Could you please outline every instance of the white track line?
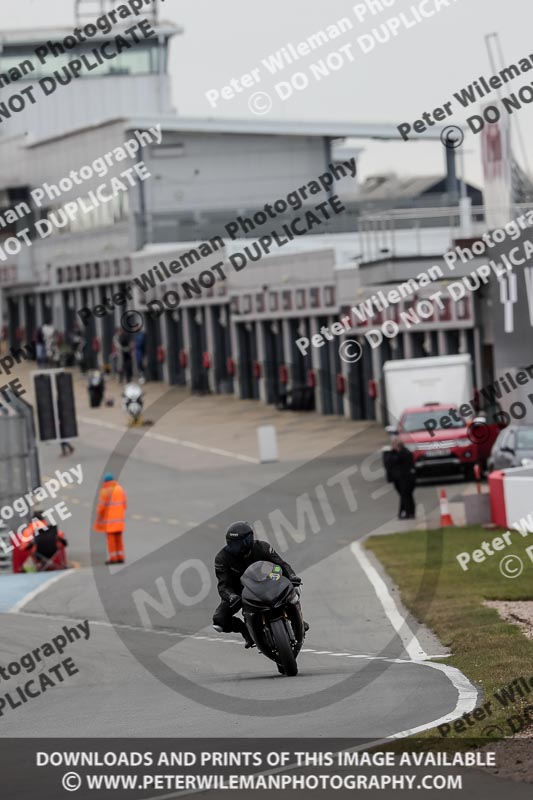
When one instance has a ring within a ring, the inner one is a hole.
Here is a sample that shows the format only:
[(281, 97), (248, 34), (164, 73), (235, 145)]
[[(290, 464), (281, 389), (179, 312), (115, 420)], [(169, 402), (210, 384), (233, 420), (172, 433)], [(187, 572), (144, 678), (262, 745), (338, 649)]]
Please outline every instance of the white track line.
[[(433, 663), (427, 660), (429, 657), (423, 649), (415, 634), (410, 631), (384, 581), (371, 563), (359, 542), (351, 544), (352, 551), (375, 590), (378, 597), (388, 618), (404, 645), (411, 658), (408, 660), (359, 655), (337, 654), (325, 651), (306, 651), (335, 657), (364, 658), (428, 667), (443, 672), (458, 692), (456, 707), (446, 715), (416, 727), (395, 733), (383, 739), (360, 745), (354, 748), (346, 748), (349, 753), (388, 743), (392, 740), (399, 739), (419, 733), (456, 719), (466, 712), (470, 712), (477, 706), (478, 692), (473, 684), (457, 669), (447, 665)], [(198, 794), (205, 794), (204, 788), (195, 790), (184, 790), (162, 795), (152, 796), (144, 800), (172, 800), (176, 798)], [(262, 775), (274, 774), (297, 769), (296, 764), (258, 773)]]
[(211, 447), (184, 440), (176, 439), (168, 436), (152, 433), (149, 432), (146, 436), (157, 440), (173, 444), (177, 444), (186, 447), (197, 450), (240, 460), (249, 463), (259, 464), (261, 462), (257, 459), (243, 454), (237, 454), (223, 449)]
[(351, 544), (351, 550), (373, 587), (392, 626), (404, 645), (405, 649), (411, 660), (428, 660), (428, 656), (415, 636), (409, 628), (406, 621), (402, 616), (394, 599), (390, 593), (386, 584), (370, 561), (361, 543), (358, 541)]
[[(376, 656), (375, 660), (386, 660), (392, 663), (415, 663), (419, 666), (430, 667), (444, 672), (458, 690), (458, 699), (455, 709), (446, 715), (414, 728), (402, 731), (381, 739), (368, 742), (352, 748), (347, 748), (338, 752), (355, 752), (376, 747), (380, 745), (388, 744), (393, 740), (400, 739), (435, 727), (441, 724), (455, 720), (465, 711), (465, 704), (467, 702), (469, 711), (476, 707), (478, 693), (473, 686), (460, 671), (454, 668), (422, 661), (406, 661), (399, 659), (380, 659)], [(170, 793), (148, 797), (143, 800), (174, 800), (178, 798), (198, 794), (207, 794), (207, 789), (194, 789), (192, 790), (180, 790)], [(293, 771), (300, 768), (295, 764), (263, 771), (257, 775), (267, 775)]]
[[(459, 693), (455, 708), (447, 714), (416, 727), (391, 734), (385, 738), (362, 744), (354, 748), (347, 748), (347, 752), (353, 752), (388, 743), (392, 740), (399, 739), (425, 731), (455, 720), (464, 713), (472, 711), (477, 706), (478, 692), (472, 683), (457, 669), (447, 665), (437, 664), (419, 658), (413, 659), (389, 658), (372, 655), (358, 654), (336, 653), (305, 648), (302, 652), (333, 657), (342, 657), (380, 661), (404, 665), (414, 664), (420, 667), (428, 667), (443, 672)], [(232, 639), (198, 635), (191, 635), (160, 630), (155, 630), (124, 624), (114, 624), (107, 621), (90, 621), (90, 624), (108, 628), (120, 628), (172, 635), (181, 638), (188, 638), (218, 643), (227, 643), (241, 646), (242, 642)], [(204, 789), (183, 790), (172, 793), (145, 798), (145, 800), (172, 800), (180, 797), (206, 793)], [(375, 573), (385, 588), (385, 592), (380, 585), (381, 600), (385, 599), (385, 594), (389, 595), (389, 602), (383, 606), (388, 617), (392, 604), (397, 614), (400, 614), (381, 577)], [(70, 621), (80, 621), (76, 618), (56, 615), (47, 615), (30, 612), (21, 612), (25, 616)], [(264, 775), (295, 770), (297, 765), (291, 765), (258, 773)], [(423, 652), (415, 635), (411, 634), (410, 641), (418, 643), (417, 653)]]
[(436, 726), (456, 719), (466, 712), (470, 712), (476, 707), (479, 694), (474, 685), (457, 669), (448, 665), (431, 663), (417, 638), (403, 618), (394, 599), (390, 593), (388, 587), (369, 560), (361, 542), (357, 541), (351, 544), (352, 552), (373, 586), (386, 614), (404, 645), (413, 662), (420, 663), (444, 673), (457, 691), (458, 695), (456, 706), (453, 711), (433, 722), (396, 734), (389, 738), (400, 738), (418, 733)]
[(395, 734), (389, 738), (396, 739), (414, 735), (433, 727), (456, 720), (464, 713), (472, 711), (477, 705), (479, 694), (475, 687), (460, 670), (448, 665), (438, 664), (427, 661), (422, 663), (428, 667), (438, 670), (444, 673), (449, 679), (458, 692), (458, 697), (456, 706), (452, 711), (436, 720), (432, 721), (431, 726), (426, 724)]
[[(348, 749), (353, 751), (375, 746), (422, 732), (456, 719), (466, 712), (471, 712), (476, 707), (479, 694), (476, 688), (458, 669), (447, 665), (430, 662), (415, 634), (410, 630), (387, 586), (366, 555), (360, 542), (354, 542), (351, 546), (352, 552), (374, 588), (388, 618), (403, 643), (410, 660), (391, 658), (306, 649), (305, 652), (333, 657), (358, 658), (402, 664), (414, 664), (420, 667), (426, 667), (440, 671), (448, 678), (457, 691), (457, 700), (455, 708), (447, 714), (419, 726), (392, 734), (383, 739)], [(90, 624), (111, 628), (117, 627), (163, 634), (215, 642), (231, 641), (235, 644), (241, 644), (234, 640), (224, 640), (207, 636), (192, 636), (175, 632), (159, 631), (128, 625), (114, 625), (107, 621), (95, 621)], [(166, 800), (206, 792), (202, 789), (189, 791), (185, 790), (163, 795), (153, 796), (145, 800)], [(51, 583), (63, 576), (63, 574), (28, 595), (21, 602), (23, 606)], [(291, 771), (295, 766), (270, 770), (260, 774), (268, 774), (285, 771)], [(48, 616), (24, 611), (24, 615), (42, 618)], [(74, 619), (73, 618), (54, 616), (50, 619)], [(20, 603), (10, 611), (18, 611), (21, 606)]]
[[(217, 455), (246, 462), (247, 463), (260, 464), (259, 460), (252, 457), (218, 448), (215, 448), (189, 441), (183, 440), (160, 434), (149, 431), (144, 433), (143, 438), (148, 438), (163, 442)], [(97, 421), (90, 418), (78, 417), (79, 421), (86, 424), (91, 424), (125, 433), (126, 429), (122, 426), (117, 425), (113, 423)]]
[[(461, 716), (465, 711), (470, 711), (477, 705), (478, 693), (476, 689), (460, 671), (450, 666), (432, 663), (427, 661), (362, 654), (338, 653), (331, 651), (322, 651), (311, 648), (302, 648), (302, 653), (337, 658), (360, 659), (370, 661), (379, 661), (392, 664), (405, 665), (414, 664), (439, 670), (449, 678), (458, 691), (458, 699), (455, 709), (442, 717), (420, 726), (393, 734), (375, 744), (398, 738), (403, 738), (454, 720)], [(134, 630), (141, 632), (171, 636), (182, 639), (211, 642), (219, 645), (226, 644), (242, 647), (242, 641), (228, 637), (221, 637), (185, 634), (180, 632), (145, 628), (128, 624), (114, 623), (104, 620), (89, 620), (89, 625), (112, 629)], [(79, 622), (80, 618), (61, 615), (49, 615), (36, 612), (12, 611), (6, 613), (16, 613), (22, 616), (66, 622)], [(32, 598), (27, 596), (25, 603)], [(173, 797), (179, 795), (169, 795)]]
[(64, 570), (40, 585), (26, 595), (11, 608), (8, 613), (18, 613), (30, 602), (49, 587), (68, 575), (71, 574), (72, 570)]
[[(177, 631), (162, 629), (154, 629), (122, 623), (113, 623), (106, 620), (87, 620), (90, 625), (113, 629), (130, 630), (176, 638), (210, 642), (222, 645), (231, 645), (242, 647), (242, 640), (228, 636), (212, 636), (197, 634), (187, 634)], [(302, 648), (300, 653), (307, 653), (315, 655), (335, 657), (343, 657), (351, 659), (361, 659), (375, 661), (381, 661), (398, 664), (418, 664), (422, 666), (431, 666), (441, 669), (441, 665), (418, 661), (414, 662), (409, 658), (398, 658), (383, 656), (377, 656), (373, 654), (352, 654), (344, 652), (323, 651), (312, 648)], [(25, 611), (17, 612), (21, 616), (57, 621), (74, 623), (86, 618)], [(11, 610), (4, 613), (13, 613)], [(436, 658), (445, 656), (433, 656)]]
[[(224, 645), (232, 645), (242, 647), (242, 640), (225, 636), (212, 636), (197, 634), (187, 634), (176, 631), (163, 629), (154, 629), (122, 623), (113, 623), (106, 620), (87, 620), (91, 626), (98, 626), (110, 629), (130, 630), (176, 638), (211, 642)], [(322, 651), (312, 648), (302, 648), (301, 652), (316, 655), (326, 655), (332, 657), (344, 657), (352, 659), (361, 659), (381, 661), (402, 664), (409, 664), (413, 663), (411, 659), (406, 659), (376, 656), (372, 654), (362, 654), (338, 653), (331, 651)], [(36, 612), (22, 611), (15, 612), (11, 610), (4, 613), (16, 613), (20, 615), (34, 618), (73, 623), (78, 622), (86, 617), (71, 617), (64, 615), (48, 614)]]

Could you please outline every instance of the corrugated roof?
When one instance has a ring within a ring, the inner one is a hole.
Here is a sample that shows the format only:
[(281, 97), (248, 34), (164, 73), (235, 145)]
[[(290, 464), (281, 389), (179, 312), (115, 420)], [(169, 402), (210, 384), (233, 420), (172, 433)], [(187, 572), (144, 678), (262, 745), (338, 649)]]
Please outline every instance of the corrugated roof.
[(391, 175), (369, 176), (361, 186), (360, 194), (358, 199), (363, 200), (386, 200), (392, 197), (395, 199), (418, 197), (438, 183), (444, 180), (445, 176), (441, 175), (416, 176), (408, 177), (400, 177), (395, 174), (389, 174)]
[[(26, 28), (7, 30), (3, 29), (0, 33), (0, 42), (10, 45), (13, 44), (21, 45), (26, 44), (40, 44), (49, 40), (61, 40), (73, 33), (74, 26), (67, 27), (45, 28)], [(172, 22), (161, 22), (152, 26), (156, 32), (165, 35), (175, 35), (184, 33), (184, 28)], [(127, 19), (121, 20), (114, 26), (113, 30), (106, 34), (100, 31), (89, 41), (113, 38), (116, 34), (116, 29), (120, 29), (129, 27), (132, 21), (130, 16)]]
[[(32, 137), (31, 146), (37, 146), (45, 142), (77, 135), (83, 131), (99, 129), (106, 126), (122, 123), (125, 130), (147, 129), (160, 123), (163, 131), (181, 133), (230, 134), (254, 135), (326, 137), (332, 139), (358, 138), (365, 139), (399, 139), (395, 125), (391, 123), (353, 123), (318, 121), (313, 122), (218, 118), (187, 118), (176, 116), (144, 116), (146, 117), (111, 118), (92, 125), (69, 130), (64, 133), (39, 139), (37, 134)], [(425, 138), (439, 139), (436, 134)], [(336, 151), (331, 155), (336, 158)]]
[[(241, 133), (267, 135), (317, 136), (332, 138), (357, 138), (368, 139), (401, 140), (395, 123), (325, 121), (307, 121), (273, 120), (260, 118), (248, 119), (220, 118), (187, 118), (176, 116), (159, 118), (149, 117), (128, 119), (131, 127), (148, 127), (156, 122), (160, 122), (164, 130), (184, 132), (227, 133)], [(417, 138), (429, 140), (439, 140), (442, 129), (435, 126), (426, 134), (421, 135)]]

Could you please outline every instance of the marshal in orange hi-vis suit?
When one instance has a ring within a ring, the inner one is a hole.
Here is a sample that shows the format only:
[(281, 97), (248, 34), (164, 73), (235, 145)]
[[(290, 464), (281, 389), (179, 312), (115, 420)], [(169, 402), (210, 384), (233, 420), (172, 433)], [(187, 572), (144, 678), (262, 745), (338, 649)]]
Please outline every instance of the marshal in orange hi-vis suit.
[(127, 496), (125, 491), (109, 472), (105, 477), (100, 493), (95, 523), (93, 527), (96, 532), (105, 533), (107, 538), (108, 564), (119, 564), (124, 563), (125, 559), (122, 535), (125, 527), (125, 518), (127, 506)]

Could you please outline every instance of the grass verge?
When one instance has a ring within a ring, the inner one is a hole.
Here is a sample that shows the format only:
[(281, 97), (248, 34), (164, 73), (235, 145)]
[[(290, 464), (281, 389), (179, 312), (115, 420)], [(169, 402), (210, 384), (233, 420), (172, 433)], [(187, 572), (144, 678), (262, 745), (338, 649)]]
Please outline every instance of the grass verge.
[[(524, 707), (533, 705), (533, 641), (527, 638), (518, 626), (502, 621), (497, 611), (483, 606), (483, 600), (533, 600), (533, 563), (524, 551), (533, 541), (533, 534), (526, 538), (514, 530), (510, 538), (511, 545), (478, 563), (470, 562), (467, 571), (463, 571), (455, 557), (459, 553), (481, 548), (482, 541), (490, 543), (500, 532), (477, 527), (469, 527), (371, 537), (365, 544), (376, 556), (399, 588), (403, 602), (416, 619), (428, 626), (452, 653), (448, 659), (439, 661), (456, 667), (483, 690), (482, 704), (490, 700), (493, 714), (462, 731), (451, 729), (450, 737), (477, 738), (488, 725), (498, 726), (508, 737), (513, 733), (507, 721), (511, 715), (523, 716)], [(531, 693), (522, 697), (516, 695), (505, 708), (493, 695), (523, 676), (531, 687)], [(506, 578), (499, 569), (503, 556), (518, 555), (524, 563), (524, 571), (515, 579)], [(425, 735), (435, 738), (441, 735), (434, 729)]]

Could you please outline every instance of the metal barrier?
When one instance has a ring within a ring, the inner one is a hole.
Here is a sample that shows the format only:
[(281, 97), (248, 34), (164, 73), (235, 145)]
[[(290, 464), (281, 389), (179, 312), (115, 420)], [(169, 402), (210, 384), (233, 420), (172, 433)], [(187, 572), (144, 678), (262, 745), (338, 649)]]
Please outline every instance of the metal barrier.
[[(40, 470), (32, 407), (25, 401), (8, 390), (3, 393), (7, 400), (0, 406), (0, 509), (12, 505), (14, 501), (41, 485)], [(10, 528), (16, 528), (23, 522), (29, 522), (29, 517), (8, 518), (0, 517), (0, 573), (11, 571), (11, 558), (12, 544), (10, 536)]]
[(0, 525), (0, 572), (12, 572), (12, 543), (9, 531), (1, 522)]
[(533, 483), (533, 467), (525, 466), (505, 469), (492, 472), (489, 476), (489, 484), (492, 522), (502, 527), (512, 527), (518, 522), (533, 529), (533, 499), (532, 495)]

